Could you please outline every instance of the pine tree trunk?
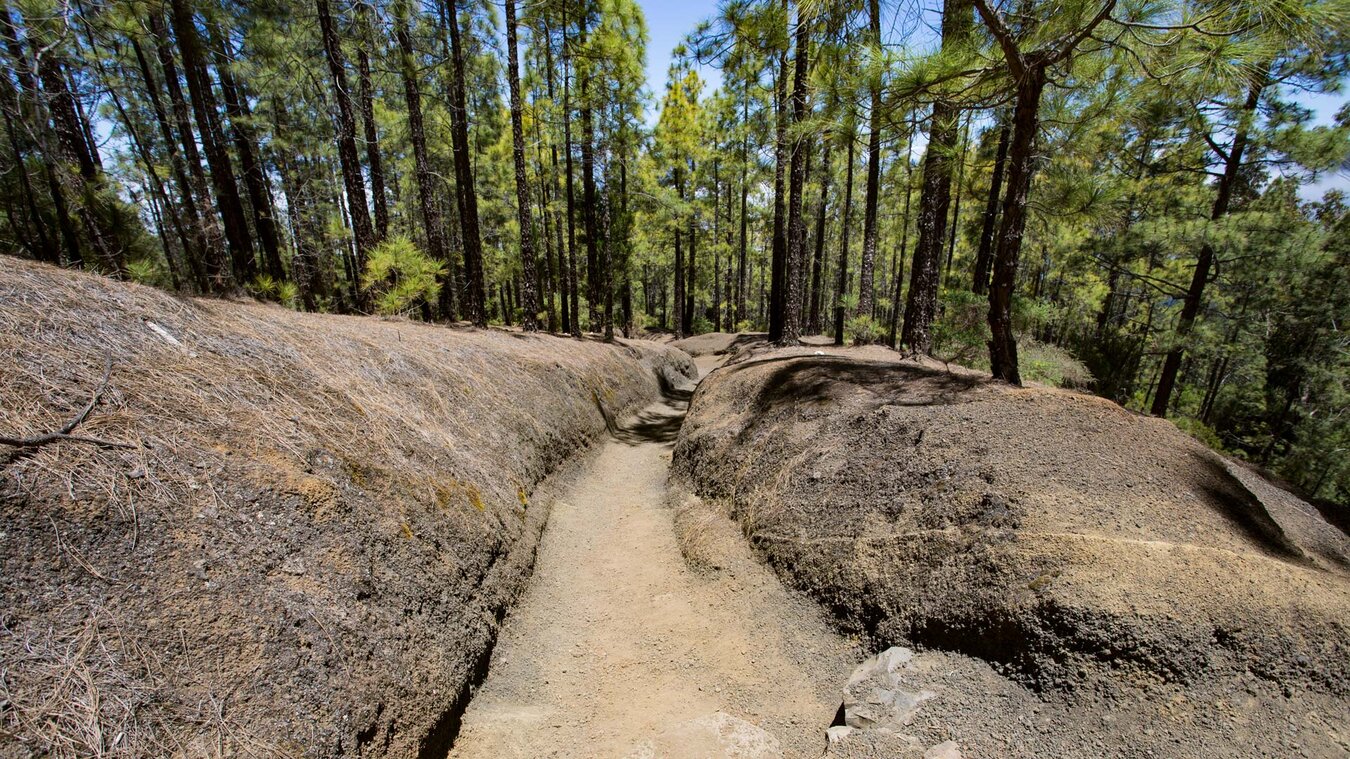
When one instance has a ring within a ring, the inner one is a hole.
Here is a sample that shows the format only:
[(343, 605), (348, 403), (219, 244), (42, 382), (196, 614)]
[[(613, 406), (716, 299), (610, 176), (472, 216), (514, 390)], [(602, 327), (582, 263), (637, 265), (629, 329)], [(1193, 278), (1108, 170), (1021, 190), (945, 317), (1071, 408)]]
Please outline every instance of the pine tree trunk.
[[(173, 26), (183, 64), (185, 78), (202, 145), (210, 171), (210, 175), (230, 257), (230, 268), (236, 284), (242, 284), (252, 280), (256, 272), (253, 247), (231, 160), (225, 146), (218, 109), (207, 70), (205, 56), (189, 0), (170, 0)], [(228, 272), (218, 270), (212, 273), (216, 283), (214, 289), (223, 290), (229, 286)]]
[(389, 216), (386, 195), (386, 186), (377, 125), (374, 114), (372, 78), (368, 51), (376, 45), (370, 14), (370, 6), (365, 2), (356, 2), (355, 7), (358, 18), (360, 36), (362, 44), (358, 45), (357, 62), (360, 107), (363, 124), (363, 131), (374, 211), (374, 227), (373, 238), (376, 245), (388, 236)]
[(901, 221), (901, 246), (895, 257), (896, 270), (892, 277), (892, 304), (886, 341), (886, 345), (894, 350), (897, 346), (900, 313), (899, 306), (903, 288), (904, 267), (903, 263), (908, 251), (912, 189), (912, 158), (913, 138), (917, 128), (917, 117), (912, 117), (907, 138), (904, 179), (905, 196)]
[(748, 118), (749, 96), (749, 82), (745, 81), (742, 90), (742, 126), (744, 130), (741, 149), (740, 210), (740, 232), (736, 287), (736, 312), (734, 328), (739, 328), (740, 323), (747, 319), (746, 305), (748, 280), (748, 205), (749, 183), (748, 179), (749, 159), (749, 127)]
[[(788, 119), (788, 43), (785, 35), (784, 48), (779, 52), (778, 70), (775, 86), (775, 154), (774, 209), (772, 237), (771, 276), (768, 310), (769, 339), (774, 342), (782, 341), (785, 327), (785, 275), (788, 254), (787, 233), (786, 198), (788, 155), (787, 135)], [(789, 0), (780, 0), (785, 25), (789, 20)]]
[[(285, 152), (280, 152), (278, 166), (293, 228), (295, 247), (291, 262), (291, 277), (299, 290), (302, 304), (306, 311), (318, 311), (330, 295), (328, 270), (323, 252), (328, 247), (322, 220), (323, 215), (315, 188), (315, 177), (318, 172), (310, 161), (300, 155), (291, 160)], [(274, 117), (274, 134), (280, 140), (288, 140), (292, 132), (288, 112), (280, 97), (273, 96), (272, 109)]]
[[(936, 317), (940, 282), (939, 268), (950, 207), (954, 161), (953, 154), (958, 136), (959, 111), (951, 101), (941, 98), (933, 102), (928, 144), (925, 155), (918, 221), (918, 238), (913, 257), (901, 342), (911, 355), (929, 355), (933, 348), (932, 326)], [(942, 48), (949, 50), (964, 44), (973, 24), (971, 5), (965, 0), (949, 0), (944, 4)]]
[[(584, 231), (586, 236), (588, 318), (590, 331), (596, 331), (596, 325), (599, 320), (601, 275), (599, 271), (599, 241), (596, 221), (595, 140), (594, 120), (591, 99), (593, 95), (591, 77), (587, 74), (581, 78), (581, 151), (583, 195), (582, 215)], [(579, 32), (584, 42), (587, 35), (586, 17), (584, 10), (579, 22)]]
[[(1162, 367), (1157, 390), (1150, 410), (1153, 415), (1161, 417), (1166, 416), (1184, 353), (1184, 343), (1192, 331), (1202, 305), (1204, 292), (1216, 253), (1211, 243), (1206, 241), (1201, 246), (1194, 274), (1183, 303), (1175, 338), (1176, 344), (1167, 354)], [(1217, 185), (1217, 192), (1210, 216), (1211, 221), (1218, 221), (1227, 215), (1249, 137), (1250, 121), (1256, 110), (1265, 86), (1264, 72), (1249, 88), (1242, 110), (1241, 121), (1225, 159), (1225, 169)]]
[(358, 308), (369, 308), (368, 295), (359, 282), (365, 271), (367, 258), (374, 245), (374, 234), (366, 201), (365, 185), (355, 140), (356, 126), (340, 40), (330, 9), (328, 0), (316, 0), (325, 57), (329, 69), (338, 116), (337, 131), (338, 155), (347, 202), (348, 216), (353, 230), (356, 278), (352, 283), (352, 291)]
[(832, 173), (830, 134), (822, 138), (820, 194), (815, 234), (815, 248), (812, 265), (809, 312), (807, 322), (807, 331), (811, 334), (819, 334), (821, 330), (822, 286), (824, 263), (824, 247), (829, 190)]
[(525, 161), (520, 89), (518, 69), (517, 30), (514, 0), (505, 0), (505, 14), (508, 56), (508, 78), (513, 154), (521, 254), (523, 326), (528, 331), (535, 331), (539, 328), (534, 276), (537, 264), (534, 248), (533, 220), (530, 209), (528, 180)]
[(992, 282), (989, 292), (988, 322), (991, 330), (990, 351), (991, 372), (995, 378), (1016, 385), (1021, 384), (1012, 319), (1012, 295), (1015, 284), (1018, 261), (1025, 225), (1028, 196), (1034, 168), (1034, 147), (1038, 124), (1039, 103), (1046, 81), (1046, 72), (1043, 65), (1029, 65), (1016, 89), (1008, 159), (1007, 193), (1002, 207), (1002, 217), (993, 264)]
[[(682, 250), (681, 229), (682, 220), (677, 218), (674, 225), (674, 247), (675, 251), (673, 277), (674, 284), (673, 301), (674, 309), (673, 330), (677, 338), (681, 338), (687, 335), (685, 311), (685, 274), (684, 255)], [(683, 205), (685, 198), (685, 190), (682, 169), (678, 165), (674, 171), (674, 180), (678, 195)]]
[[(720, 159), (714, 159), (713, 180), (712, 189), (714, 258), (713, 271), (712, 306), (713, 311), (712, 332), (722, 332), (721, 301), (721, 272), (720, 268), (721, 256), (721, 250), (718, 244), (720, 240), (720, 207), (721, 187), (719, 179)], [(714, 144), (714, 154), (720, 154), (720, 145)]]
[(846, 309), (845, 300), (847, 295), (849, 278), (848, 272), (849, 244), (851, 236), (851, 217), (855, 161), (854, 146), (854, 135), (851, 133), (846, 136), (846, 166), (840, 238), (840, 250), (834, 314), (834, 345), (843, 347), (845, 340), (845, 321)]
[[(878, 209), (880, 185), (881, 118), (882, 105), (880, 81), (873, 81), (870, 88), (869, 138), (864, 217), (863, 243), (859, 271), (859, 296), (856, 314), (860, 316), (871, 316), (873, 307), (873, 282), (878, 240)], [(868, 0), (871, 44), (879, 50), (881, 42), (880, 13), (879, 0)]]
[(460, 37), (457, 0), (449, 0), (447, 24), (451, 43), (453, 63), (452, 70), (451, 114), (452, 138), (456, 179), (461, 206), (461, 224), (466, 286), (465, 306), (468, 319), (480, 328), (487, 325), (482, 244), (479, 228), (478, 204), (470, 158), (465, 81), (465, 64)]
[[(559, 327), (561, 332), (568, 333), (572, 331), (567, 268), (566, 249), (563, 238), (562, 223), (557, 222), (557, 213), (554, 217), (555, 246), (557, 251), (556, 281), (560, 321)], [(547, 93), (550, 104), (555, 103), (555, 89), (552, 36), (546, 24), (544, 30), (545, 42), (544, 46)], [(552, 173), (552, 182), (560, 197), (563, 191), (558, 185), (560, 175), (557, 142), (550, 142)], [(570, 207), (568, 211), (570, 225)]]
[(36, 86), (23, 55), (12, 16), (6, 4), (0, 1), (0, 33), (4, 36), (7, 49), (13, 57), (12, 63), (19, 82), (19, 89), (15, 90), (7, 75), (0, 84), (3, 89), (5, 102), (1, 105), (7, 138), (21, 187), (25, 210), (35, 238), (34, 252), (39, 260), (58, 265), (62, 257), (57, 242), (48, 234), (47, 225), (39, 207), (24, 154), (36, 144), (30, 133), (22, 134), (20, 130), (27, 131), (32, 119)]
[[(400, 2), (395, 8), (395, 36), (400, 52), (400, 73), (403, 87), (409, 134), (414, 156), (414, 176), (417, 186), (418, 200), (428, 252), (433, 260), (444, 263), (446, 271), (441, 284), (443, 295), (449, 296), (453, 289), (453, 282), (448, 272), (451, 264), (444, 234), (444, 224), (440, 207), (436, 200), (438, 187), (431, 166), (427, 145), (416, 61), (409, 30), (408, 5)], [(452, 310), (442, 309), (441, 318), (453, 318)]]
[(683, 314), (684, 320), (682, 330), (685, 335), (694, 335), (694, 325), (696, 289), (697, 211), (690, 213), (689, 224), (689, 249), (686, 264), (685, 304)]
[(254, 226), (263, 250), (265, 266), (269, 275), (278, 281), (285, 279), (273, 206), (264, 168), (259, 158), (258, 142), (250, 126), (251, 112), (247, 98), (236, 83), (230, 70), (233, 60), (233, 52), (224, 38), (215, 42), (220, 56), (216, 67), (240, 165), (253, 214)]
[(991, 178), (983, 216), (981, 235), (973, 275), (972, 289), (975, 294), (987, 294), (996, 231), (1000, 196), (1005, 170), (1011, 130), (1005, 116), (999, 119), (998, 140)]
[(156, 43), (156, 52), (163, 76), (165, 89), (168, 93), (190, 185), (189, 195), (196, 200), (194, 204), (200, 210), (198, 239), (204, 257), (193, 268), (199, 270), (200, 286), (203, 292), (219, 293), (228, 288), (230, 279), (224, 244), (224, 237), (218, 214), (209, 212), (206, 208), (211, 202), (207, 179), (192, 127), (189, 107), (183, 94), (175, 64), (168, 34), (159, 13), (151, 13), (149, 17), (150, 27)]
[[(788, 247), (784, 277), (786, 287), (784, 309), (783, 330), (779, 343), (796, 344), (801, 336), (801, 310), (803, 297), (800, 270), (804, 260), (806, 237), (806, 224), (802, 211), (809, 152), (808, 139), (799, 136), (793, 142), (792, 149), (787, 216), (788, 224)], [(794, 125), (806, 120), (808, 108), (808, 81), (811, 19), (804, 17), (803, 8), (799, 3), (795, 37), (794, 84), (792, 98), (792, 114)]]
[(568, 236), (567, 249), (568, 264), (567, 269), (568, 288), (571, 306), (571, 334), (575, 337), (581, 337), (581, 321), (579, 303), (579, 289), (576, 248), (575, 211), (573, 143), (571, 133), (571, 108), (570, 95), (571, 59), (567, 36), (566, 3), (562, 5), (563, 19), (563, 27), (562, 31), (564, 64), (563, 81), (564, 96), (563, 101), (564, 147), (565, 158), (567, 231)]
[[(99, 266), (111, 276), (122, 279), (126, 276), (124, 254), (114, 232), (94, 205), (102, 193), (102, 173), (95, 158), (96, 151), (88, 140), (82, 118), (76, 107), (76, 101), (66, 81), (62, 66), (54, 49), (37, 58), (37, 68), (59, 153), (63, 159), (57, 163), (56, 176), (67, 201), (75, 204), (74, 210), (89, 238), (90, 245)], [(70, 171), (71, 166), (78, 167), (78, 173)]]
[(960, 139), (962, 147), (958, 162), (953, 194), (951, 221), (948, 227), (947, 255), (944, 276), (945, 285), (951, 287), (951, 271), (953, 264), (959, 226), (963, 190), (964, 174), (970, 142), (969, 136), (971, 115), (968, 113), (964, 130)]
[(146, 56), (138, 41), (133, 38), (131, 42), (161, 136), (164, 141), (183, 214), (186, 218), (185, 227), (188, 239), (184, 244), (184, 256), (192, 273), (194, 284), (200, 292), (208, 292), (208, 286), (203, 259), (208, 245), (198, 205), (178, 143), (159, 94), (159, 87)]

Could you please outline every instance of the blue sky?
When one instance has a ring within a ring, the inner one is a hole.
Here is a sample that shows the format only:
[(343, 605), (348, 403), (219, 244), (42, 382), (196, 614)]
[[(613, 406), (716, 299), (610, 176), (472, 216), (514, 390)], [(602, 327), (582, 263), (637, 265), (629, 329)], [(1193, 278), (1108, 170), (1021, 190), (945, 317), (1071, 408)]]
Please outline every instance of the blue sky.
[[(672, 50), (703, 20), (717, 14), (718, 0), (640, 0), (639, 3), (645, 13), (649, 36), (647, 51), (647, 83), (658, 104), (667, 80)], [(720, 71), (712, 67), (703, 67), (699, 72), (706, 82), (705, 92), (710, 92), (721, 84)], [(654, 112), (650, 118), (654, 124), (657, 116)]]

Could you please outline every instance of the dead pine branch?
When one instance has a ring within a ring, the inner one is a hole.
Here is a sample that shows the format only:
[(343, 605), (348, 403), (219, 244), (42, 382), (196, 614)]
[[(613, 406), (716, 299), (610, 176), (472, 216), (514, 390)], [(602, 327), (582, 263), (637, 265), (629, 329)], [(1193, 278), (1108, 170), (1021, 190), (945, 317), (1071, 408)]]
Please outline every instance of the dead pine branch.
[(63, 441), (86, 443), (104, 447), (134, 449), (135, 445), (87, 436), (71, 434), (75, 429), (86, 420), (97, 404), (109, 381), (112, 365), (112, 358), (109, 354), (105, 360), (105, 365), (101, 380), (94, 390), (87, 404), (58, 430), (24, 437), (13, 437), (0, 435), (0, 444), (21, 448), (37, 448), (54, 442)]

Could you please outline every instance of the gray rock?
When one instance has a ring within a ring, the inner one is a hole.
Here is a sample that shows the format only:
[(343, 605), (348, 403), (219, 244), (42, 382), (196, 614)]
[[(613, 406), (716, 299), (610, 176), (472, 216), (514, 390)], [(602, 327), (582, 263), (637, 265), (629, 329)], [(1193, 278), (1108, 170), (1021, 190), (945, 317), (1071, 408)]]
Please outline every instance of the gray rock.
[(935, 696), (934, 692), (907, 685), (902, 678), (913, 656), (913, 651), (902, 647), (892, 647), (861, 664), (854, 670), (844, 690), (843, 701), (846, 725), (856, 729), (886, 729), (899, 733), (904, 731), (923, 702)]
[(827, 729), (827, 740), (829, 745), (833, 745), (844, 740), (854, 732), (854, 728), (844, 725), (842, 726), (833, 726)]

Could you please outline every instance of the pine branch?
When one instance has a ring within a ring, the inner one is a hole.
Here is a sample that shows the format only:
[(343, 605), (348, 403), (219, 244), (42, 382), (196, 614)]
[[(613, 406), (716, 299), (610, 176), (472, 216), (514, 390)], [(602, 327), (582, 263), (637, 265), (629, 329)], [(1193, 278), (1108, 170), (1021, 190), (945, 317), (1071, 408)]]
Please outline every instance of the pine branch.
[(75, 428), (84, 422), (97, 404), (109, 381), (112, 365), (112, 359), (110, 355), (105, 359), (105, 367), (101, 380), (93, 392), (87, 404), (58, 430), (24, 437), (13, 437), (0, 435), (0, 444), (21, 448), (35, 448), (61, 441), (86, 443), (105, 447), (135, 449), (135, 445), (86, 436), (71, 434)]

